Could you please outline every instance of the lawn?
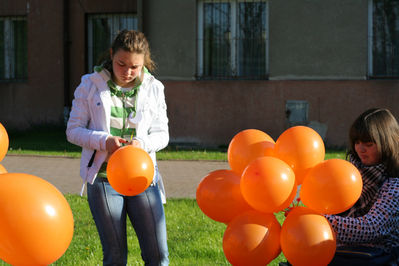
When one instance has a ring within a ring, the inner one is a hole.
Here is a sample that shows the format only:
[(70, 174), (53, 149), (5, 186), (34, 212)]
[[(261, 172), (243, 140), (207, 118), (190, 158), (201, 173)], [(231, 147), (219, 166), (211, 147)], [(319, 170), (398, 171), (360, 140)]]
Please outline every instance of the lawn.
[[(81, 154), (81, 148), (68, 142), (65, 135), (65, 129), (56, 127), (46, 128), (36, 128), (28, 132), (8, 132), (9, 136), (9, 148), (8, 155), (36, 155), (57, 156), (61, 156), (78, 158)], [(171, 145), (157, 153), (158, 160), (223, 160), (227, 161), (226, 149), (221, 148), (217, 149), (189, 148), (187, 146)]]
[[(42, 128), (36, 128), (28, 132), (8, 132), (10, 141), (8, 155), (42, 155), (53, 156), (80, 157), (81, 152), (81, 148), (68, 142), (65, 135), (65, 129), (57, 127), (46, 127)], [(157, 160), (210, 160), (227, 161), (227, 147), (214, 148), (210, 149), (206, 149), (199, 147), (192, 147), (173, 144), (157, 153)], [(343, 150), (328, 150), (326, 153), (326, 159), (335, 158), (339, 158), (344, 159), (345, 156)]]
[[(223, 254), (222, 240), (226, 225), (212, 220), (203, 214), (199, 208), (195, 199), (168, 199), (165, 210), (167, 225), (169, 251), (171, 265), (230, 265)], [(87, 202), (87, 198), (69, 194), (65, 196), (69, 203), (73, 212), (75, 224), (75, 230), (73, 239), (66, 253), (52, 265), (101, 265), (102, 251), (98, 236)], [(10, 145), (8, 154), (28, 154), (52, 156), (80, 157), (80, 148), (71, 144), (66, 141), (63, 129), (49, 129), (45, 128), (23, 133), (13, 132), (9, 133)], [(158, 154), (159, 160), (218, 160), (227, 161), (226, 149), (221, 148), (212, 150), (202, 149), (183, 149), (176, 146), (170, 146)], [(142, 265), (138, 243), (133, 229), (129, 223), (128, 230), (128, 240), (129, 252), (128, 265)], [(325, 159), (336, 158), (345, 159), (345, 153), (341, 150), (327, 150)], [(276, 265), (285, 259), (282, 253), (269, 265)], [(281, 211), (276, 216), (281, 224), (284, 220), (284, 215)], [(1, 261), (0, 261), (0, 265), (8, 265)]]
[[(165, 211), (167, 223), (168, 241), (171, 265), (229, 265), (223, 254), (222, 245), (222, 237), (226, 226), (210, 219), (203, 214), (198, 207), (194, 199), (170, 199), (165, 206)], [(75, 228), (74, 237), (65, 255), (58, 260), (54, 265), (94, 265), (101, 264), (102, 253), (101, 246), (94, 223), (89, 210), (86, 197), (81, 197), (74, 195), (65, 195), (72, 208), (75, 220)], [(128, 265), (143, 265), (140, 255), (139, 245), (133, 229), (129, 222), (128, 229), (128, 242), (129, 250)]]
[[(194, 199), (169, 199), (165, 206), (165, 211), (167, 223), (168, 241), (170, 257), (170, 265), (197, 265), (201, 266), (218, 265), (230, 265), (223, 254), (222, 240), (226, 225), (212, 220), (203, 214), (196, 203)], [(74, 235), (71, 244), (63, 256), (52, 265), (101, 265), (102, 253), (100, 241), (87, 203), (87, 198), (69, 194), (65, 196), (69, 203), (73, 212), (75, 225)], [(128, 242), (129, 250), (128, 265), (143, 265), (140, 255), (140, 249), (132, 226), (128, 224)], [(284, 259), (282, 253), (271, 265), (278, 265), (278, 262)], [(280, 213), (277, 217), (282, 223), (284, 214)], [(9, 265), (1, 261), (0, 261), (0, 265)]]

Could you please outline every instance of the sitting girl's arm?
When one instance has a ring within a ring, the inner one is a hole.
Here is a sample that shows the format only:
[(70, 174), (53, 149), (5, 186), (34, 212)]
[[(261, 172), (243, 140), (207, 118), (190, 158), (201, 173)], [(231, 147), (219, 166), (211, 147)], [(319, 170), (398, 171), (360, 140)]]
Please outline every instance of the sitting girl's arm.
[(330, 222), (337, 234), (337, 244), (346, 245), (370, 245), (378, 244), (379, 240), (389, 235), (394, 231), (396, 231), (399, 225), (399, 178), (389, 178), (382, 186), (379, 192), (377, 200), (366, 215), (354, 218), (350, 217), (343, 217), (335, 215), (324, 215)]

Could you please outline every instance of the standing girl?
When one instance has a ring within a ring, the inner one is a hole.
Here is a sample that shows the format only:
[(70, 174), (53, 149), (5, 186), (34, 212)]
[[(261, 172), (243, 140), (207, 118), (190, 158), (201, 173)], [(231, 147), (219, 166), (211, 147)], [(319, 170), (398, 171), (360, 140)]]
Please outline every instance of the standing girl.
[(339, 215), (326, 215), (337, 235), (337, 251), (331, 265), (397, 265), (397, 253), (399, 246), (399, 127), (396, 120), (389, 110), (380, 108), (367, 110), (356, 119), (350, 129), (349, 135), (350, 143), (348, 154), (350, 160), (362, 174), (363, 188), (361, 196), (352, 208)]
[[(163, 85), (149, 73), (154, 67), (148, 43), (143, 33), (131, 30), (122, 30), (115, 39), (110, 50), (110, 59), (101, 66), (95, 68), (95, 73), (84, 75), (74, 94), (74, 98), (66, 132), (68, 140), (72, 143), (82, 147), (80, 174), (84, 183), (88, 183), (87, 192), (89, 206), (99, 234), (103, 250), (103, 265), (127, 265), (127, 248), (126, 221), (128, 216), (137, 235), (141, 250), (141, 255), (146, 265), (169, 265), (168, 254), (166, 228), (164, 211), (162, 203), (165, 199), (162, 180), (157, 167), (155, 153), (167, 146), (169, 140), (168, 123)], [(154, 162), (155, 172), (153, 182), (147, 190), (136, 196), (125, 196), (118, 193), (110, 186), (106, 174), (106, 166), (110, 155), (122, 145), (133, 145), (141, 148), (148, 152)]]

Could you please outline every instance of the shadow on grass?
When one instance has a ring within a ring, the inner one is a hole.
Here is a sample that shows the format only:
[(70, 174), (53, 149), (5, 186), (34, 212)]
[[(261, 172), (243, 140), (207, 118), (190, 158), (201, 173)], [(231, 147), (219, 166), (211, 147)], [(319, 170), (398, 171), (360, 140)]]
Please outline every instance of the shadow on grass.
[(8, 132), (9, 138), (9, 150), (30, 150), (34, 151), (55, 152), (80, 152), (81, 148), (68, 142), (66, 138), (65, 129), (64, 127), (50, 126), (44, 126), (42, 127), (35, 127), (26, 131), (12, 131)]
[[(26, 150), (50, 152), (52, 151), (57, 152), (80, 152), (82, 148), (68, 142), (66, 138), (65, 127), (57, 126), (42, 126), (40, 127), (34, 127), (28, 130), (22, 131), (12, 131), (8, 132), (10, 144), (9, 146), (11, 150)], [(163, 150), (166, 152), (195, 151), (200, 151), (227, 152), (227, 145), (223, 145), (216, 147), (206, 147), (193, 143), (171, 143)]]

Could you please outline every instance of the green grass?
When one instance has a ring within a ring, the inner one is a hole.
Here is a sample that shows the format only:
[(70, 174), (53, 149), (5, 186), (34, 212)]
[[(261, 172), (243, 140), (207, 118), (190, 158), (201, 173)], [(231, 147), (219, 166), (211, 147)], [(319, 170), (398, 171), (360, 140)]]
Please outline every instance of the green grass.
[[(33, 155), (56, 156), (62, 156), (75, 158), (79, 158), (81, 154), (81, 148), (66, 141), (65, 129), (58, 127), (45, 127), (43, 128), (38, 128), (25, 132), (8, 132), (9, 136), (9, 148), (8, 155)], [(227, 155), (224, 149), (203, 149), (199, 148), (195, 149), (181, 148), (175, 145), (171, 145), (156, 154), (159, 160), (210, 160), (227, 161)]]
[(329, 159), (338, 158), (336, 159), (341, 159), (345, 160), (346, 158), (346, 151), (342, 150), (330, 149), (332, 150), (327, 149), (326, 152), (325, 156), (325, 160)]
[(213, 149), (211, 150), (203, 149), (179, 150), (172, 146), (170, 146), (165, 149), (157, 153), (157, 159), (162, 160), (200, 160), (223, 161), (227, 161), (227, 152), (224, 150), (217, 150)]
[(36, 155), (57, 156), (80, 157), (81, 148), (66, 141), (65, 129), (60, 127), (44, 127), (42, 128), (37, 128), (27, 131), (8, 132), (9, 138), (9, 150), (6, 154), (15, 155)]
[[(222, 243), (223, 235), (226, 228), (225, 224), (213, 221), (202, 213), (194, 199), (169, 199), (165, 206), (165, 210), (167, 226), (170, 265), (197, 265), (201, 266), (216, 265), (230, 265), (226, 259), (223, 252)], [(75, 225), (75, 229), (73, 239), (64, 255), (52, 265), (102, 265), (102, 253), (101, 244), (87, 202), (87, 198), (69, 194), (65, 196), (69, 203), (73, 212)], [(129, 248), (128, 265), (143, 265), (140, 255), (140, 250), (136, 236), (132, 226), (128, 222), (128, 244)], [(271, 265), (278, 265), (278, 262), (284, 260), (282, 253)], [(284, 217), (282, 213), (276, 215), (281, 224)], [(4, 262), (0, 261), (0, 265), (8, 265)]]
[[(223, 254), (222, 240), (226, 225), (212, 220), (203, 214), (194, 199), (168, 199), (165, 210), (167, 225), (169, 251), (171, 265), (230, 265)], [(101, 265), (102, 251), (98, 235), (87, 202), (87, 198), (74, 195), (65, 195), (72, 209), (75, 221), (75, 232), (71, 243), (65, 254), (53, 265)], [(81, 148), (66, 142), (64, 129), (56, 128), (40, 128), (26, 133), (16, 132), (9, 133), (10, 147), (7, 154), (21, 154), (55, 156), (80, 157)], [(181, 149), (176, 146), (170, 146), (158, 153), (158, 159), (163, 160), (212, 160), (227, 161), (226, 149), (215, 150), (197, 149)], [(128, 222), (128, 240), (129, 250), (128, 265), (143, 265), (140, 256), (140, 249), (133, 229)], [(338, 158), (345, 159), (345, 152), (341, 150), (327, 150), (325, 159)], [(276, 265), (285, 259), (282, 253), (269, 265)], [(284, 220), (284, 215), (281, 211), (276, 216), (281, 224)], [(0, 260), (0, 266), (8, 265)]]
[[(60, 127), (45, 127), (43, 128), (36, 128), (27, 132), (9, 132), (9, 142), (10, 140), (9, 150), (7, 154), (12, 155), (33, 155), (56, 156), (61, 156), (79, 158), (81, 154), (81, 148), (68, 142), (65, 135), (65, 129)], [(193, 148), (180, 148), (179, 146), (171, 144), (163, 150), (157, 153), (158, 160), (204, 160), (227, 161), (227, 155), (226, 148), (215, 149)], [(343, 150), (327, 150), (326, 155), (326, 159), (335, 158), (345, 159), (345, 155)]]

